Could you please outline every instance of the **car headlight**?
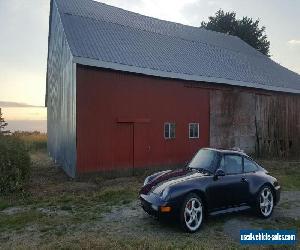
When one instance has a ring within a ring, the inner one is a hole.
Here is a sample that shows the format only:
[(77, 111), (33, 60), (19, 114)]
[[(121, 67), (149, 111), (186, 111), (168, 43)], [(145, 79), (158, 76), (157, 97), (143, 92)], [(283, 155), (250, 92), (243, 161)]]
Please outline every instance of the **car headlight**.
[(166, 188), (165, 188), (161, 194), (161, 198), (165, 200), (169, 194), (169, 187), (168, 187)]
[(149, 175), (144, 181), (143, 186), (145, 186), (149, 181)]

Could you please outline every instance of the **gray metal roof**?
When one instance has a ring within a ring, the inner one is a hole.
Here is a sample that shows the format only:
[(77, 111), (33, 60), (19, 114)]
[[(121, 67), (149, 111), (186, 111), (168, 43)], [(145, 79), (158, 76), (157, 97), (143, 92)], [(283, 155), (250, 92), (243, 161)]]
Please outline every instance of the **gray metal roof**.
[(59, 11), (69, 45), (74, 58), (74, 62), (81, 64), (157, 76), (189, 80), (201, 81), (251, 87), (263, 89), (295, 93), (300, 93), (300, 75), (281, 66), (251, 47), (240, 39), (236, 37), (195, 27), (170, 22), (148, 17), (104, 4), (88, 0), (55, 0), (57, 7)]

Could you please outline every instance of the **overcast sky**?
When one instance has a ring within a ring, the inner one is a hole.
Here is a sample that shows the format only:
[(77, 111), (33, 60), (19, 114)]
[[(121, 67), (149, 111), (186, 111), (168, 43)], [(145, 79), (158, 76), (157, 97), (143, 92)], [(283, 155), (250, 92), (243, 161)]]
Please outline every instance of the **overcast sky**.
[[(0, 101), (20, 102), (35, 105), (44, 105), (45, 83), (47, 52), (48, 22), (49, 14), (49, 0), (0, 0)], [(236, 11), (238, 16), (247, 16), (260, 19), (262, 25), (266, 26), (266, 31), (271, 44), (271, 50), (272, 58), (284, 66), (300, 74), (300, 0), (250, 0), (145, 0), (98, 0), (105, 3), (150, 16), (195, 26), (200, 26), (201, 21), (206, 20), (208, 16), (213, 15), (220, 7), (226, 11)]]

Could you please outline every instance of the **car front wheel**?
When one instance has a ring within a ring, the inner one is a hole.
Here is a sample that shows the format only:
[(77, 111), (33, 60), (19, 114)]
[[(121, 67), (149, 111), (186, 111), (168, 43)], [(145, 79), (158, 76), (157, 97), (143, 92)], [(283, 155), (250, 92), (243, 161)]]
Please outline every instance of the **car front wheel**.
[(180, 213), (180, 219), (181, 225), (185, 231), (190, 232), (192, 233), (197, 231), (200, 227), (202, 223), (204, 214), (204, 209), (203, 204), (201, 198), (197, 195), (193, 193), (190, 193), (185, 199), (182, 206)]
[(266, 218), (270, 217), (273, 211), (274, 205), (274, 198), (272, 190), (267, 186), (263, 186), (260, 191), (257, 198), (257, 204), (256, 206), (257, 212), (260, 217)]

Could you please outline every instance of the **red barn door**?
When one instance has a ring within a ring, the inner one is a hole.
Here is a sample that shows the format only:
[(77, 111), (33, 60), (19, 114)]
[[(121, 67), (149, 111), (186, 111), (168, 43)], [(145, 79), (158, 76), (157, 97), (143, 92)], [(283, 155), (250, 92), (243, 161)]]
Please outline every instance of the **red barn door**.
[(133, 137), (134, 139), (133, 123), (117, 123), (116, 126), (114, 138), (115, 138), (114, 143), (114, 155), (113, 159), (114, 161), (114, 166), (123, 167), (121, 168), (128, 169), (133, 169), (134, 163), (134, 142)]
[(148, 167), (150, 163), (150, 156), (151, 152), (150, 141), (149, 142), (150, 136), (150, 132), (149, 123), (134, 123), (134, 168), (137, 168)]
[(130, 122), (126, 123), (117, 123), (116, 127), (116, 131), (114, 136), (115, 140), (114, 145), (114, 166), (118, 168), (131, 169), (148, 166), (149, 161), (149, 157), (151, 149), (149, 142), (149, 127), (148, 123), (141, 123)]

